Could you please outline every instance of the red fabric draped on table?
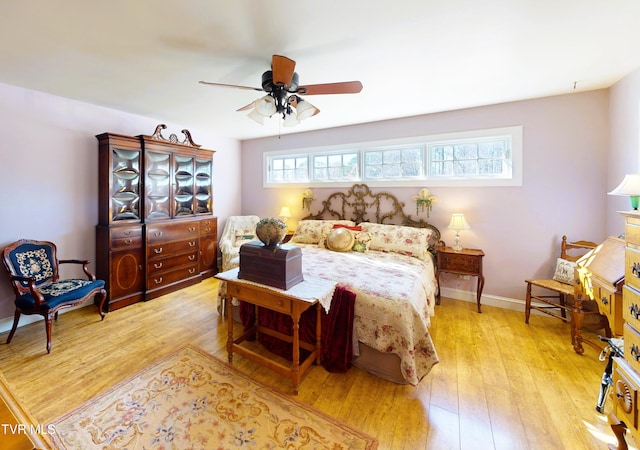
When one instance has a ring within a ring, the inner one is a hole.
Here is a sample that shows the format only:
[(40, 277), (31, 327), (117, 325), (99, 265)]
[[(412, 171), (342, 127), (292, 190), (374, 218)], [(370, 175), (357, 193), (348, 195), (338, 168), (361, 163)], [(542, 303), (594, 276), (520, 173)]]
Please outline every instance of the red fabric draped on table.
[[(322, 364), (328, 372), (346, 372), (351, 365), (353, 354), (353, 348), (352, 344), (354, 309), (356, 295), (345, 287), (337, 286), (334, 292), (329, 313), (322, 311), (321, 320), (322, 348)], [(267, 327), (288, 335), (292, 335), (292, 320), (289, 316), (260, 307), (260, 325)], [(316, 318), (316, 308), (310, 308), (301, 315), (299, 335), (300, 340), (313, 344), (315, 343)], [(292, 344), (280, 340), (264, 334), (259, 334), (259, 342), (272, 352), (291, 361), (292, 355)], [(255, 309), (251, 304), (240, 301), (240, 316), (245, 330), (249, 329), (253, 323), (255, 315)], [(301, 359), (306, 350), (301, 349)]]

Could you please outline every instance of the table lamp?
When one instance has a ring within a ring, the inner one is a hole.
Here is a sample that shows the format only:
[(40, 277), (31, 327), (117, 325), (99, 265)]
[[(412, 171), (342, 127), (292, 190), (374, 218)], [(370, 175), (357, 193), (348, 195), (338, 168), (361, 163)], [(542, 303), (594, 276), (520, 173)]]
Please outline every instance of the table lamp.
[(639, 206), (640, 200), (640, 174), (637, 173), (633, 174), (627, 174), (619, 185), (615, 189), (608, 193), (608, 195), (629, 196), (632, 209), (637, 210)]
[(447, 228), (449, 229), (456, 230), (455, 241), (453, 247), (454, 251), (461, 251), (462, 247), (459, 232), (461, 230), (465, 230), (472, 229), (466, 221), (462, 213), (453, 213), (452, 216), (451, 221)]
[(291, 216), (290, 208), (285, 206), (284, 205), (281, 209), (279, 216), (288, 228), (288, 223), (287, 225), (288, 220)]

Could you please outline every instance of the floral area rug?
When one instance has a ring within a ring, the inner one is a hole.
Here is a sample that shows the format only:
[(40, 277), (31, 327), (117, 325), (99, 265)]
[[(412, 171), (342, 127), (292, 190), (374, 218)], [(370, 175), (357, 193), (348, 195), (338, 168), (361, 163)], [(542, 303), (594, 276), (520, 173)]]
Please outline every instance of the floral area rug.
[(252, 380), (232, 367), (200, 349), (188, 346), (164, 358), (130, 378), (52, 422), (56, 430), (52, 437), (55, 445), (61, 449), (231, 449), (235, 448), (262, 449), (377, 449), (376, 440), (326, 415)]

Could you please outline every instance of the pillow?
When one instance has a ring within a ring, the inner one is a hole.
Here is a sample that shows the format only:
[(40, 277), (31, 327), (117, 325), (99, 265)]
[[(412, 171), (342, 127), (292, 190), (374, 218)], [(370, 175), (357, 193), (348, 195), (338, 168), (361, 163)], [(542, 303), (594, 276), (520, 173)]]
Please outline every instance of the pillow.
[(343, 252), (350, 251), (354, 245), (355, 241), (354, 233), (347, 228), (343, 227), (339, 227), (331, 230), (326, 239), (326, 247), (330, 250), (339, 252)]
[(367, 232), (371, 237), (370, 249), (386, 252), (392, 252), (415, 257), (423, 260), (429, 258), (429, 240), (434, 232), (430, 229), (395, 225), (380, 224), (364, 222), (360, 224), (363, 232)]
[(576, 283), (575, 270), (577, 264), (574, 262), (566, 260), (561, 258), (557, 258), (555, 272), (552, 279), (561, 283), (568, 284), (572, 285)]
[(355, 222), (348, 220), (300, 220), (293, 236), (290, 241), (292, 243), (318, 244), (325, 233), (328, 235), (329, 232), (335, 224), (339, 224), (351, 226), (355, 226)]
[(366, 232), (361, 231), (361, 232), (356, 233), (355, 238), (355, 242), (352, 248), (352, 250), (356, 252), (365, 253), (369, 251), (371, 240), (371, 236)]

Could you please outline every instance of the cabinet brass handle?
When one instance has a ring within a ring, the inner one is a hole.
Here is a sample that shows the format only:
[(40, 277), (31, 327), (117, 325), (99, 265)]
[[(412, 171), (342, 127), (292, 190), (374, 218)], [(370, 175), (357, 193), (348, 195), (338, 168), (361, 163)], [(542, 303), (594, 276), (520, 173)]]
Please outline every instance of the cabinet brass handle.
[(157, 269), (162, 268), (163, 264), (162, 262), (160, 263), (154, 263), (154, 267)]
[(128, 236), (131, 235), (131, 230), (126, 230), (125, 229), (124, 234)]
[(196, 256), (197, 255), (190, 255), (189, 254), (188, 259), (191, 261), (195, 260)]
[(157, 284), (161, 284), (163, 281), (163, 277), (161, 277), (157, 279), (154, 279), (154, 282)]
[(192, 268), (187, 271), (191, 274), (195, 273), (195, 268)]
[(191, 247), (193, 247), (197, 244), (196, 243), (195, 241), (191, 241), (187, 244)]
[(124, 241), (126, 245), (130, 245), (132, 243), (132, 239), (125, 239), (125, 241)]
[(602, 304), (604, 305), (608, 305), (609, 302), (607, 298), (606, 297), (602, 297), (601, 300)]
[(640, 278), (640, 263), (638, 262), (634, 262), (631, 266), (631, 272), (634, 277), (639, 278)]
[(161, 246), (160, 248), (153, 249), (155, 250), (153, 251), (157, 254), (158, 254), (162, 253), (163, 249)]
[(207, 228), (209, 227), (205, 228), (205, 232), (208, 233), (211, 231), (211, 228)]
[(640, 306), (637, 304), (633, 304), (629, 307), (630, 315), (637, 320), (640, 316)]
[(630, 349), (630, 353), (633, 359), (637, 362), (640, 360), (640, 348), (634, 344), (632, 344)]
[(188, 230), (189, 232), (193, 232), (197, 229), (194, 227), (189, 227)]
[(161, 231), (156, 231), (155, 233), (154, 231), (154, 236), (157, 237), (159, 237), (163, 235), (163, 232)]

